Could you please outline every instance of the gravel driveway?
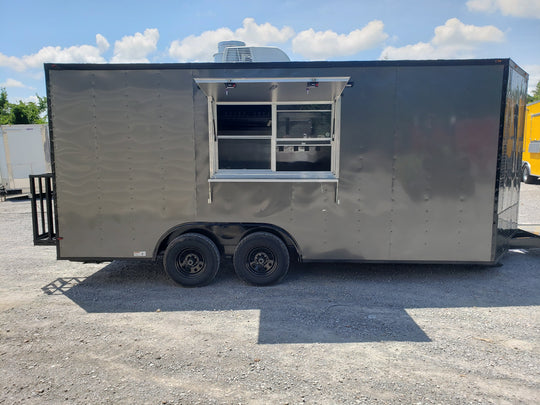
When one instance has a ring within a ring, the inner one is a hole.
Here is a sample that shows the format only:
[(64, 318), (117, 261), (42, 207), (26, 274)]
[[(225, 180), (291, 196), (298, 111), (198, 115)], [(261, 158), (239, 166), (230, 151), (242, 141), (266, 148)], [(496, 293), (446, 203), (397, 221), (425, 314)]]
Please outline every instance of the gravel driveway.
[[(227, 263), (211, 286), (186, 290), (170, 283), (160, 265), (123, 261), (98, 265), (56, 261), (54, 247), (32, 247), (31, 238), (30, 202), (26, 201), (0, 202), (0, 238), (2, 249), (0, 269), (0, 403), (13, 404), (73, 403), (78, 404), (251, 404), (460, 403), (540, 404), (540, 250), (508, 252), (499, 267), (432, 265), (364, 265), (338, 264), (296, 265), (282, 284), (265, 288), (246, 286), (235, 277), (231, 264)], [(522, 185), (521, 223), (540, 224), (540, 185)]]

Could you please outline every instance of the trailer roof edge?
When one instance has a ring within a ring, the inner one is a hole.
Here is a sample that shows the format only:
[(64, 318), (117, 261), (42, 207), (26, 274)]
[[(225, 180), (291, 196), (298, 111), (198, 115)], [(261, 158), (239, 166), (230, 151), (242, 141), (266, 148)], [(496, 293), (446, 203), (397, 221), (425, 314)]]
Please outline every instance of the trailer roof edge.
[(510, 64), (525, 73), (517, 64), (508, 58), (499, 58), (495, 59), (448, 59), (426, 60), (384, 60), (362, 61), (301, 61), (279, 62), (259, 62), (237, 63), (215, 63), (211, 62), (197, 63), (125, 63), (121, 64), (103, 63), (44, 63), (45, 70), (120, 70), (124, 69), (135, 70), (166, 69), (234, 69), (287, 68), (295, 67), (299, 68), (312, 67), (320, 68), (341, 67), (364, 67), (393, 66), (399, 67), (416, 66), (431, 66), (442, 65), (447, 66), (480, 65), (503, 65)]

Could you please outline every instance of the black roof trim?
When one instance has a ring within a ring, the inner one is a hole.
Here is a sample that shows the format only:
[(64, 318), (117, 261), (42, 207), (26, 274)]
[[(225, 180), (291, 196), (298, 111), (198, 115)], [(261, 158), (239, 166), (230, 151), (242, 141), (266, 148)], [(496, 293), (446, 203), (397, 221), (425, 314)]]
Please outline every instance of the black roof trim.
[(362, 67), (380, 67), (435, 66), (439, 65), (446, 66), (479, 65), (506, 65), (510, 63), (517, 66), (510, 58), (502, 58), (500, 59), (475, 59), (421, 60), (399, 60), (351, 61), (304, 61), (282, 62), (220, 63), (143, 63), (113, 64), (107, 63), (99, 64), (69, 63), (71, 64), (57, 63), (48, 63), (44, 64), (45, 70), (142, 70), (165, 69), (250, 69), (273, 68), (317, 68)]
[(525, 71), (512, 60), (510, 58), (509, 62), (509, 66), (519, 74), (528, 80), (529, 76), (529, 74)]

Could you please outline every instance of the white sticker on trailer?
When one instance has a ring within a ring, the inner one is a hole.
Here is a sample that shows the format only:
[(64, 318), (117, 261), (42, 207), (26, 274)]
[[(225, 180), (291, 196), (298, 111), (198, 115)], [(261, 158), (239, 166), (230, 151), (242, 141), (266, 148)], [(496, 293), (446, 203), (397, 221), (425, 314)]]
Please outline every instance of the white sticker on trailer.
[(135, 251), (133, 254), (134, 257), (146, 257), (146, 251)]

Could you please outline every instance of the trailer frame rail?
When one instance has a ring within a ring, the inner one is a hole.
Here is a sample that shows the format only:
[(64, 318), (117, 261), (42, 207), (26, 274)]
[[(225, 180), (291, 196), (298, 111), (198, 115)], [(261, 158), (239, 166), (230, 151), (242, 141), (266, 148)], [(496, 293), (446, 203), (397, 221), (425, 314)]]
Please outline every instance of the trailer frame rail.
[(523, 249), (540, 248), (540, 235), (522, 229), (518, 229), (516, 233), (512, 237), (509, 242), (509, 248), (514, 249)]

